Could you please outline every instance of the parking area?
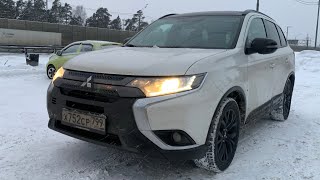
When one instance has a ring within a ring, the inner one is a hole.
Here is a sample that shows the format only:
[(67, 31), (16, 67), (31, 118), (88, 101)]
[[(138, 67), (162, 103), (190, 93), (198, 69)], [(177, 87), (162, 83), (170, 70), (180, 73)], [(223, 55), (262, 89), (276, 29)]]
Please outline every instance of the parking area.
[(269, 120), (260, 120), (245, 131), (241, 138), (233, 165), (223, 174), (214, 174), (194, 167), (191, 162), (183, 162), (171, 163), (165, 160), (154, 159), (110, 148), (101, 147), (74, 139), (47, 129), (48, 116), (46, 110), (46, 91), (50, 82), (45, 73), (45, 65), (50, 55), (40, 55), (40, 66), (34, 67), (25, 65), (24, 55), (14, 54), (0, 54), (0, 170), (0, 179), (43, 179), (43, 177), (50, 177), (50, 179), (182, 179), (290, 179), (320, 179), (320, 111), (318, 110), (320, 102), (320, 53), (313, 51), (305, 51), (296, 54), (296, 63), (297, 68), (296, 81), (291, 115), (286, 122), (276, 122)]

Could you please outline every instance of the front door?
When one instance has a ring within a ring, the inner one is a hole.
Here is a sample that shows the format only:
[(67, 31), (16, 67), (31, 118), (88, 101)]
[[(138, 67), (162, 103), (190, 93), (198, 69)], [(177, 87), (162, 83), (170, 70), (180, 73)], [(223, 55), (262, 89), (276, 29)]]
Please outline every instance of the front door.
[[(249, 113), (265, 104), (272, 98), (273, 88), (273, 71), (272, 62), (274, 58), (274, 54), (270, 54), (264, 55), (256, 53), (247, 55), (248, 61), (248, 106)], [(251, 19), (246, 42), (246, 46), (250, 48), (252, 41), (256, 38), (267, 38), (267, 36), (263, 20), (260, 18)]]
[(57, 67), (58, 68), (63, 66), (63, 64), (72, 58), (80, 54), (80, 52), (81, 44), (73, 44), (69, 46), (62, 50), (61, 57), (59, 59)]

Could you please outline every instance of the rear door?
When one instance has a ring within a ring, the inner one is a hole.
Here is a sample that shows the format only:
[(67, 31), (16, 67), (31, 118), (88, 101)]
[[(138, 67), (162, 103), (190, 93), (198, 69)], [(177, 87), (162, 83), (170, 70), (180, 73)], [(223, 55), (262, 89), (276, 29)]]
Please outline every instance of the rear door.
[[(264, 55), (256, 53), (247, 55), (248, 61), (248, 106), (249, 112), (261, 106), (270, 100), (272, 95), (272, 89), (273, 75), (272, 69), (270, 66), (274, 58), (275, 54), (268, 54)], [(263, 20), (260, 18), (251, 19), (247, 35), (246, 46), (250, 49), (252, 41), (256, 38), (267, 38), (267, 35)]]
[(274, 74), (275, 78), (274, 79), (275, 85), (273, 88), (273, 96), (276, 96), (282, 93), (283, 92), (286, 81), (290, 73), (291, 66), (290, 63), (290, 59), (294, 58), (294, 54), (292, 50), (288, 45), (287, 41), (281, 28), (277, 25), (276, 25), (281, 42), (281, 46), (278, 50), (280, 55), (274, 62), (275, 66), (273, 72), (274, 70)]

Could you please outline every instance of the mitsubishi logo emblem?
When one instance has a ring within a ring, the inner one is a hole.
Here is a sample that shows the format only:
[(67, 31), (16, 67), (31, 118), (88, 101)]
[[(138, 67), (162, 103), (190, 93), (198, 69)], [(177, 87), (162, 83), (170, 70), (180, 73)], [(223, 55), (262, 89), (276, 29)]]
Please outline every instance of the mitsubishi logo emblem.
[(92, 82), (91, 84), (92, 78), (92, 76), (88, 77), (90, 78), (87, 78), (86, 82), (85, 82), (80, 86), (82, 87), (86, 87), (91, 88), (92, 86)]

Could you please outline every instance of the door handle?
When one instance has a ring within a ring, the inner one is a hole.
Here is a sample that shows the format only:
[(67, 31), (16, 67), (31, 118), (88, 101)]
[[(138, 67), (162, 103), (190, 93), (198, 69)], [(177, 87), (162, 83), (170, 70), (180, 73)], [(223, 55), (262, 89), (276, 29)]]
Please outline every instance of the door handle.
[(274, 68), (275, 67), (275, 63), (271, 63), (270, 66), (270, 68)]

